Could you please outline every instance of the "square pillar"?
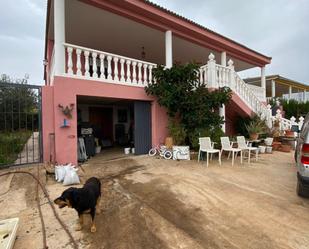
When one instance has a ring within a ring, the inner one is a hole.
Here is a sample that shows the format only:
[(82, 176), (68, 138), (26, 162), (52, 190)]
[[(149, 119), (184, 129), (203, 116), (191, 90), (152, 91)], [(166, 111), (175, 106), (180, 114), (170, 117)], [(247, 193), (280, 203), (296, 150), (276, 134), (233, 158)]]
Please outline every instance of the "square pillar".
[(276, 88), (275, 81), (273, 80), (271, 80), (271, 97), (274, 98), (276, 97)]
[(65, 71), (65, 51), (63, 43), (65, 42), (65, 1), (63, 0), (55, 0), (54, 3), (54, 55), (55, 75), (63, 75)]
[(289, 86), (289, 101), (292, 97), (292, 86)]
[(303, 101), (306, 102), (307, 102), (306, 90), (304, 90), (303, 95)]
[(266, 79), (265, 70), (265, 66), (261, 67), (261, 87), (263, 88), (264, 92), (264, 99), (266, 99)]
[(226, 67), (227, 63), (226, 65), (226, 53), (224, 50), (221, 54), (221, 65), (225, 67)]
[(169, 30), (165, 32), (165, 55), (166, 61), (165, 59), (166, 68), (171, 68), (173, 65), (172, 47), (172, 31)]

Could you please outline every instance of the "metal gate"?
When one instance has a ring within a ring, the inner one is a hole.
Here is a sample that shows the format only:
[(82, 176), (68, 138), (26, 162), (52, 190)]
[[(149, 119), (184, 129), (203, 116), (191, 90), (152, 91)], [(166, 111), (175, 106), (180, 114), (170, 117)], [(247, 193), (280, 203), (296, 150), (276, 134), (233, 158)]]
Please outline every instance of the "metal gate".
[(135, 101), (134, 104), (135, 128), (134, 137), (135, 154), (139, 155), (143, 154), (147, 154), (151, 146), (151, 106), (150, 102), (139, 101)]
[(0, 83), (0, 168), (16, 165), (22, 165), (34, 163), (38, 163), (42, 161), (42, 150), (41, 127), (41, 87), (35, 85), (8, 83)]

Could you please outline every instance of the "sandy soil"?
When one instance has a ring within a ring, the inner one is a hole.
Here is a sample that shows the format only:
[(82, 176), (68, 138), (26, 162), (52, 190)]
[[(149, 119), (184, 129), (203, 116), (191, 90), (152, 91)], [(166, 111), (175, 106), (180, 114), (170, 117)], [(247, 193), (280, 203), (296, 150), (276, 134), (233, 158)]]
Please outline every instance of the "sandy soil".
[[(77, 219), (76, 211), (66, 208), (58, 211), (62, 219), (73, 233), (81, 248), (140, 249), (191, 248), (266, 249), (270, 248), (295, 249), (309, 248), (309, 200), (297, 197), (295, 192), (296, 172), (292, 154), (275, 152), (271, 155), (263, 155), (258, 163), (231, 166), (231, 161), (224, 160), (220, 168), (214, 160), (207, 169), (204, 163), (199, 164), (195, 161), (169, 161), (145, 157), (126, 158), (110, 161), (102, 161), (96, 157), (83, 167), (85, 171), (81, 177), (83, 181), (92, 175), (101, 178), (103, 195), (101, 206), (101, 214), (97, 215), (97, 232), (91, 235), (89, 221), (81, 232), (75, 232), (73, 227)], [(14, 249), (31, 248), (41, 248), (41, 226), (35, 200), (35, 185), (29, 178), (15, 175), (12, 180), (8, 178), (0, 181), (0, 218), (19, 216), (21, 223)], [(54, 218), (45, 198), (41, 197), (41, 203), (47, 228), (49, 249), (71, 248), (67, 236)], [(58, 197), (65, 188), (48, 177), (46, 184), (52, 198)], [(6, 190), (9, 181), (11, 188)], [(45, 175), (40, 178), (45, 181)]]

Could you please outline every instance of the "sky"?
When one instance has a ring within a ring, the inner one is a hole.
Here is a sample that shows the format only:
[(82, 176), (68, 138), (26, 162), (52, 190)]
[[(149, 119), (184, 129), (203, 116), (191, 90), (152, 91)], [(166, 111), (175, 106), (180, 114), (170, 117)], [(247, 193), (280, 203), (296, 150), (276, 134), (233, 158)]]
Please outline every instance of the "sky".
[[(236, 41), (241, 43), (248, 47), (273, 58), (271, 65), (266, 66), (266, 74), (277, 74), (309, 85), (309, 0), (202, 0), (152, 0), (156, 3)], [(16, 0), (12, 1), (0, 0), (0, 74), (7, 74), (14, 78), (22, 78), (25, 74), (29, 75), (29, 84), (44, 84), (43, 75), (44, 42), (45, 30), (46, 0)], [(242, 72), (243, 77), (259, 76), (261, 72), (257, 69)]]

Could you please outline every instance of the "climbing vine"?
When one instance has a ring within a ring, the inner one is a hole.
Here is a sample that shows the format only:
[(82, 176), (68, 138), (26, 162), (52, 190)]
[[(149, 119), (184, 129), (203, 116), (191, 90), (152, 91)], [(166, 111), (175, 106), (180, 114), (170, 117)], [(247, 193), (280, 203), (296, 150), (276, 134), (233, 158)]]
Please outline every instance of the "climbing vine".
[(204, 134), (212, 137), (213, 138), (219, 136), (214, 134), (222, 133), (220, 127), (223, 123), (223, 120), (218, 111), (220, 106), (228, 103), (231, 97), (231, 90), (227, 87), (211, 90), (207, 88), (206, 83), (200, 82), (198, 72), (199, 66), (193, 62), (185, 65), (175, 64), (171, 69), (166, 69), (161, 66), (155, 69), (153, 73), (156, 80), (156, 82), (148, 85), (145, 89), (147, 94), (155, 96), (159, 104), (160, 105), (166, 108), (170, 120), (169, 127), (170, 135), (173, 136), (173, 133), (183, 134), (183, 140), (196, 148), (197, 137)]

